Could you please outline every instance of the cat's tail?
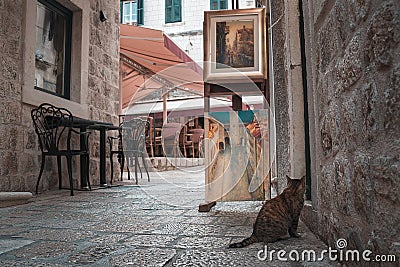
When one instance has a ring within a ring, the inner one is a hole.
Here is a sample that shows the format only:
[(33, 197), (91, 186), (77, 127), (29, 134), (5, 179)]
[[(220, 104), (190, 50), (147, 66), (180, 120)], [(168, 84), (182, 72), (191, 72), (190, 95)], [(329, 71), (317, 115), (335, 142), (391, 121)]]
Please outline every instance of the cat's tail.
[(237, 243), (233, 243), (229, 245), (229, 248), (240, 248), (245, 247), (253, 243), (259, 242), (259, 241), (255, 235), (253, 233), (251, 236), (247, 238), (242, 241)]

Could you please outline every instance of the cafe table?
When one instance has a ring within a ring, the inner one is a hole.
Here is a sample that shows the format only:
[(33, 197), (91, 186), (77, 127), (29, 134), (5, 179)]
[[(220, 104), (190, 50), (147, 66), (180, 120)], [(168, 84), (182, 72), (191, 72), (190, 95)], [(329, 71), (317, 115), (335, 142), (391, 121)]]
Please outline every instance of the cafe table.
[[(80, 132), (85, 132), (88, 130), (95, 130), (99, 131), (100, 135), (100, 187), (107, 187), (106, 176), (106, 132), (110, 130), (117, 130), (121, 128), (110, 123), (98, 121), (84, 119), (77, 117), (73, 117), (73, 123), (72, 127), (80, 129)], [(86, 172), (90, 170), (86, 170), (86, 158), (81, 156), (80, 163), (81, 187), (81, 189), (87, 190), (89, 189), (88, 184), (86, 178)], [(83, 136), (82, 135), (80, 141), (81, 147), (84, 143), (84, 140), (82, 140)]]

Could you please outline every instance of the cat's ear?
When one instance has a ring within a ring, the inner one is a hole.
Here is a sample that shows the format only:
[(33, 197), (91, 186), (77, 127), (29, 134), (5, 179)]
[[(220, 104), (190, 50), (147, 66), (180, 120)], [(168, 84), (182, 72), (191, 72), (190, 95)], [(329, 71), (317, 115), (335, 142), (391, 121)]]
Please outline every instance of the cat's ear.
[(287, 182), (290, 182), (292, 179), (287, 175), (286, 174)]

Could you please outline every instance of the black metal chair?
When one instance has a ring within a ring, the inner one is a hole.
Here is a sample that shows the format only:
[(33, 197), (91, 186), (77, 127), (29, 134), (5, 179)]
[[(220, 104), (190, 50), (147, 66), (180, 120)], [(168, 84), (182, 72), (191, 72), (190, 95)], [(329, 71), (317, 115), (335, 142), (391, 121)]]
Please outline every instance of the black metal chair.
[(136, 184), (138, 184), (138, 178), (137, 171), (139, 170), (141, 173), (141, 177), (142, 179), (142, 174), (138, 160), (140, 156), (142, 159), (143, 165), (147, 173), (148, 181), (150, 181), (150, 179), (145, 159), (146, 151), (146, 129), (148, 129), (148, 121), (138, 118), (134, 118), (127, 121), (124, 121), (122, 125), (123, 145), (124, 155), (128, 166), (130, 166), (134, 160), (135, 164), (135, 174)]
[[(120, 165), (121, 181), (123, 180), (123, 172), (125, 164), (125, 158), (123, 146), (123, 139), (122, 130), (123, 122), (121, 122), (119, 126), (122, 128), (118, 130), (118, 137), (109, 136), (108, 139), (110, 151), (111, 176), (110, 183), (111, 184), (112, 184), (113, 178), (113, 159), (114, 155), (117, 155), (118, 161)], [(113, 147), (113, 144), (115, 140), (118, 140), (118, 146), (115, 150)], [(127, 166), (128, 176), (128, 180), (130, 180), (130, 175), (129, 166)]]
[[(71, 196), (73, 196), (72, 161), (72, 156), (81, 156), (86, 162), (86, 168), (85, 173), (89, 188), (91, 190), (89, 178), (89, 155), (88, 144), (89, 132), (81, 132), (77, 131), (72, 128), (74, 124), (73, 117), (70, 111), (66, 109), (56, 107), (50, 104), (44, 103), (31, 111), (31, 115), (36, 132), (38, 136), (40, 149), (42, 153), (41, 162), (41, 166), (36, 186), (36, 194), (38, 194), (39, 183), (44, 169), (46, 156), (56, 156), (57, 158), (59, 185), (59, 189), (62, 189), (61, 157), (66, 156), (68, 171)], [(80, 138), (82, 143), (80, 149), (75, 149), (71, 148), (71, 142), (72, 132), (83, 138)]]

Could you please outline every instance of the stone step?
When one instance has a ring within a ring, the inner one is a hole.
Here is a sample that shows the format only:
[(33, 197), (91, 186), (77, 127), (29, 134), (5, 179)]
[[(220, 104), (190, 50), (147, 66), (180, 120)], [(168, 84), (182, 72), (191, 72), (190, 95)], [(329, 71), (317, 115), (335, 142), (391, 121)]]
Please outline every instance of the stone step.
[(26, 204), (31, 197), (33, 196), (31, 192), (0, 192), (0, 208), (12, 206), (17, 205)]

